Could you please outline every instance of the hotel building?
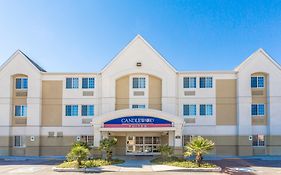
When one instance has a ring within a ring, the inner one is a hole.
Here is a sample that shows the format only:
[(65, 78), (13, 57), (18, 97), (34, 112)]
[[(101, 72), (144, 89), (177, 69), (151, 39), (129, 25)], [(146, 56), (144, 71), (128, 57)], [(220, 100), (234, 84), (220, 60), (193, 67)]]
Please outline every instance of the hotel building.
[(162, 144), (167, 144), (174, 148), (175, 154), (181, 154), (184, 143), (189, 142), (192, 137), (199, 135), (215, 141), (215, 147), (211, 154), (222, 155), (281, 155), (281, 67), (263, 49), (259, 49), (233, 70), (227, 71), (178, 71), (161, 56), (151, 45), (138, 35), (108, 64), (98, 73), (65, 73), (47, 72), (22, 52), (18, 49), (0, 68), (0, 155), (29, 156), (43, 156), (66, 155), (74, 141), (84, 141), (94, 148), (98, 147), (101, 139), (109, 137), (116, 137), (118, 141), (114, 151), (114, 155), (144, 155), (159, 154), (158, 147)]

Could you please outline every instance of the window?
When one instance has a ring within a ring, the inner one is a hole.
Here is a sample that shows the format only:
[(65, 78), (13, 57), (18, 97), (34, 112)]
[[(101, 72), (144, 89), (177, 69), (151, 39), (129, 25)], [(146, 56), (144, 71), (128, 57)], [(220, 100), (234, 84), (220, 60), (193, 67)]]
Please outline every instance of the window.
[(145, 78), (143, 77), (139, 78), (133, 78), (133, 88), (145, 88), (146, 87), (145, 84)]
[(82, 116), (94, 116), (94, 105), (82, 105), (82, 111), (81, 112)]
[(196, 88), (196, 77), (185, 77), (184, 76), (183, 81), (184, 88)]
[(264, 86), (264, 77), (262, 76), (252, 76), (251, 79), (251, 88), (263, 88)]
[(94, 140), (94, 136), (82, 135), (81, 137), (81, 141), (85, 143), (89, 146), (93, 146)]
[(68, 116), (78, 116), (78, 105), (66, 105), (65, 110), (65, 115)]
[(182, 141), (183, 145), (184, 147), (187, 143), (191, 142), (191, 141), (194, 136), (190, 135), (183, 135), (182, 140), (183, 138), (183, 143)]
[(82, 88), (85, 89), (91, 89), (95, 88), (95, 78), (82, 78)]
[(252, 146), (265, 146), (265, 136), (263, 135), (253, 135), (252, 138)]
[(200, 77), (200, 88), (212, 88), (212, 77)]
[(213, 105), (211, 104), (200, 104), (200, 116), (209, 116), (213, 115)]
[(145, 105), (143, 105), (133, 104), (132, 107), (132, 109), (145, 109)]
[(183, 105), (183, 115), (186, 116), (196, 116), (196, 105), (194, 104), (189, 104), (187, 105)]
[(24, 141), (23, 136), (14, 136), (14, 147), (23, 147), (24, 145)]
[(16, 78), (16, 89), (27, 89), (28, 87), (28, 78)]
[(15, 116), (20, 117), (26, 117), (27, 115), (27, 106), (25, 105), (16, 105), (15, 108)]
[(264, 104), (252, 104), (251, 109), (251, 115), (254, 116), (264, 116), (265, 113)]
[(79, 78), (66, 78), (66, 88), (69, 89), (75, 89), (79, 88)]

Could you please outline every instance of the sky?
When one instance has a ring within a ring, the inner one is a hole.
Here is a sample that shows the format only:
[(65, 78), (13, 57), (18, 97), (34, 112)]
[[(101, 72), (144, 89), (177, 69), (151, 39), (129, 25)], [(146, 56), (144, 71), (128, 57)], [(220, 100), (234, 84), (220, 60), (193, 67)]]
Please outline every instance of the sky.
[(151, 44), (159, 53), (179, 71), (208, 70), (232, 70), (259, 48), (264, 48), (271, 57), (281, 64), (281, 0), (158, 0), (56, 0), (0, 0), (0, 64), (4, 63), (18, 48), (49, 72), (98, 72), (115, 56), (138, 34)]

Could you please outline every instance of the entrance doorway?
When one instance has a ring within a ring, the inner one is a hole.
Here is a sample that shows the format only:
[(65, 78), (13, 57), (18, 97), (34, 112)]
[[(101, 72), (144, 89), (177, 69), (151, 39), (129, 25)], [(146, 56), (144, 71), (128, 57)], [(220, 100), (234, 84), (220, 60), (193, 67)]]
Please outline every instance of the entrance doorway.
[(159, 136), (127, 136), (126, 139), (126, 155), (154, 155), (159, 154), (159, 148), (161, 144), (161, 140)]

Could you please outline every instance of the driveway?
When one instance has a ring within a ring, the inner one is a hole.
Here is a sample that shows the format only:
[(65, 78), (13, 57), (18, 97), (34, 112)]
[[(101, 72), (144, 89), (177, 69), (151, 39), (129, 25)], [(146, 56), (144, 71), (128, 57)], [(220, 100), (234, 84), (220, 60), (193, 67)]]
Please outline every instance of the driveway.
[[(133, 157), (126, 157), (126, 162), (120, 165), (110, 166), (106, 168), (116, 171), (114, 172), (105, 172), (99, 174), (112, 175), (118, 175), (116, 174), (125, 175), (158, 175), (188, 175), (192, 174), (199, 175), (220, 175), (224, 174), (245, 175), (276, 175), (281, 174), (281, 160), (273, 160), (251, 159), (240, 159), (236, 158), (219, 160), (210, 160), (209, 162), (215, 163), (223, 168), (223, 173), (202, 173), (188, 172), (190, 173), (181, 172), (176, 169), (165, 170), (160, 166), (151, 165), (149, 160), (153, 157), (131, 156)], [(63, 161), (61, 160), (36, 159), (34, 160), (6, 160), (0, 159), (0, 174), (17, 175), (30, 175), (28, 174), (37, 175), (68, 175), (85, 174), (83, 173), (64, 173), (54, 172), (51, 168)], [(161, 172), (155, 172), (155, 167), (163, 171)]]

